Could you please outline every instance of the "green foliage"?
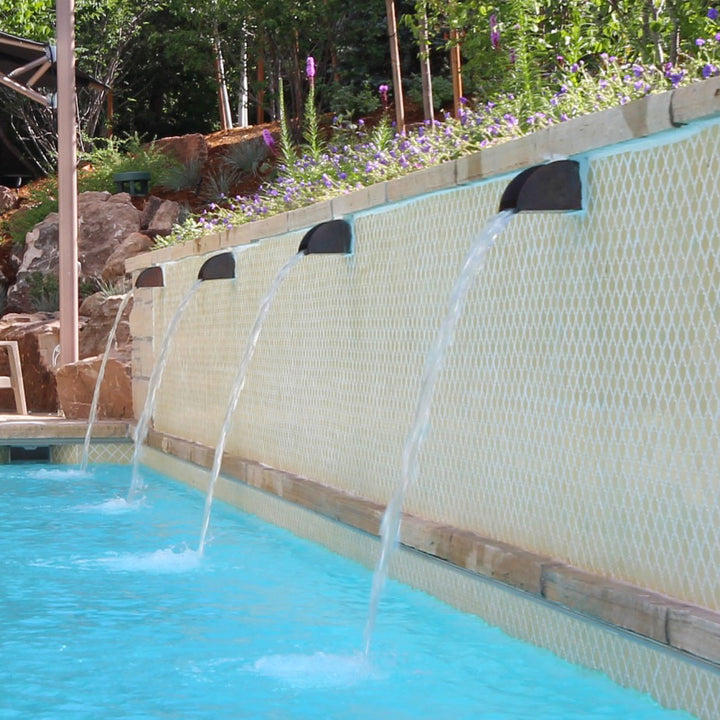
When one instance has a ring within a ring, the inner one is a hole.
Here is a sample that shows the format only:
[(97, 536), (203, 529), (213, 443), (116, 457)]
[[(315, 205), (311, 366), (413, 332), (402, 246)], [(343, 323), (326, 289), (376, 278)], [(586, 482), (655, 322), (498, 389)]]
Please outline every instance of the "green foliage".
[(45, 274), (39, 271), (29, 273), (26, 279), (28, 285), (30, 297), (36, 311), (54, 312), (58, 310), (59, 306), (59, 281), (57, 276), (52, 274)]
[(232, 144), (225, 152), (223, 156), (223, 163), (237, 173), (238, 177), (245, 176), (256, 176), (260, 175), (263, 167), (269, 156), (269, 149), (262, 138), (253, 138), (243, 142)]
[(315, 160), (318, 160), (324, 149), (324, 144), (320, 135), (317, 112), (315, 105), (315, 83), (311, 82), (309, 91), (305, 106), (304, 123), (304, 146), (307, 154)]
[(353, 118), (370, 114), (380, 107), (380, 101), (377, 92), (370, 88), (369, 82), (365, 81), (359, 87), (349, 84), (332, 83), (327, 94), (330, 107), (340, 116), (348, 118)]
[(33, 187), (30, 193), (28, 205), (12, 214), (7, 223), (7, 229), (11, 240), (15, 245), (24, 246), (26, 234), (38, 223), (45, 219), (49, 213), (57, 211), (57, 183), (55, 177), (49, 177), (41, 184)]
[[(446, 77), (442, 75), (438, 75), (432, 78), (433, 107), (437, 111), (452, 104), (454, 98), (452, 82)], [(420, 75), (414, 75), (409, 77), (406, 85), (406, 93), (409, 98), (418, 105), (422, 106), (423, 102), (422, 87), (422, 79)]]
[(81, 169), (78, 176), (78, 192), (91, 190), (115, 192), (113, 177), (116, 173), (135, 171), (147, 171), (151, 176), (149, 183), (150, 187), (157, 185), (165, 185), (167, 177), (177, 171), (178, 163), (171, 159), (168, 154), (158, 149), (152, 144), (144, 144), (136, 134), (122, 139), (112, 139), (96, 140), (94, 149), (80, 155)]
[(124, 277), (111, 281), (106, 281), (99, 278), (96, 281), (97, 292), (100, 292), (103, 298), (107, 298), (119, 295), (124, 295), (132, 289), (131, 283)]
[(281, 124), (280, 147), (280, 153), (283, 164), (287, 167), (292, 167), (295, 163), (297, 159), (291, 132), (285, 108), (283, 85), (282, 77), (279, 81), (280, 126)]
[(202, 175), (203, 165), (200, 160), (194, 158), (184, 163), (178, 163), (171, 165), (162, 171), (159, 175), (157, 184), (174, 191), (187, 190), (197, 191), (202, 181)]
[(239, 178), (236, 170), (226, 165), (222, 165), (211, 170), (203, 181), (202, 188), (202, 196), (205, 201), (214, 202), (220, 202), (231, 194), (232, 188)]

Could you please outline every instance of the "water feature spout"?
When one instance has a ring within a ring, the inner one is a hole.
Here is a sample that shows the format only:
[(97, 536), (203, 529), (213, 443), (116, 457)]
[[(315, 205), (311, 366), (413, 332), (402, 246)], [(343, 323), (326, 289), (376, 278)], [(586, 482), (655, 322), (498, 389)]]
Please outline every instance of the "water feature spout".
[(232, 252), (226, 252), (210, 257), (201, 267), (198, 276), (198, 280), (235, 279), (235, 259)]
[(381, 551), (373, 577), (369, 612), (364, 634), (364, 655), (369, 655), (380, 596), (387, 578), (390, 555), (399, 541), (404, 497), (419, 475), (419, 453), (429, 431), (432, 400), (436, 383), (442, 369), (445, 357), (453, 341), (456, 326), (461, 316), (465, 299), (474, 278), (481, 272), (496, 238), (505, 229), (515, 213), (529, 211), (576, 211), (582, 209), (581, 187), (578, 162), (569, 160), (560, 160), (548, 164), (531, 167), (521, 173), (510, 182), (502, 196), (499, 211), (487, 224), (471, 248), (452, 291), (447, 312), (435, 341), (426, 358), (413, 424), (404, 444), (402, 460), (402, 474), (383, 516), (381, 526)]
[(326, 254), (330, 253), (347, 254), (351, 253), (352, 243), (352, 232), (351, 227), (347, 221), (339, 219), (321, 223), (313, 227), (306, 233), (301, 242), (298, 251), (307, 254)]
[(164, 274), (162, 268), (159, 266), (151, 266), (141, 271), (137, 277), (135, 283), (135, 287), (139, 288), (146, 287), (164, 287)]
[[(129, 301), (133, 296), (132, 290), (123, 295), (117, 309), (115, 318), (107, 339), (105, 351), (103, 355), (97, 377), (90, 408), (80, 467), (83, 472), (87, 471), (89, 459), (89, 452), (93, 427), (97, 416), (100, 394), (106, 367), (110, 354), (123, 313)], [(160, 275), (162, 280), (162, 271)]]
[(515, 212), (561, 212), (578, 211), (582, 209), (582, 193), (578, 161), (570, 160), (559, 160), (546, 164), (533, 166), (520, 173), (508, 184), (501, 198), (499, 210), (511, 210)]

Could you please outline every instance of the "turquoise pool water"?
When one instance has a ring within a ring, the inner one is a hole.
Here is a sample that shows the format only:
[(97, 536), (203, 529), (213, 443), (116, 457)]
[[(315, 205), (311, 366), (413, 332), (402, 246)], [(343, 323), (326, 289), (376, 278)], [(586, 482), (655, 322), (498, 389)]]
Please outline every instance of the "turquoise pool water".
[(0, 466), (0, 620), (0, 717), (42, 720), (115, 719), (345, 719), (622, 720), (682, 720), (690, 715), (664, 710), (648, 697), (621, 688), (599, 674), (575, 667), (399, 583), (389, 582), (382, 601), (369, 660), (361, 652), (372, 574), (357, 564), (220, 503), (216, 503), (204, 556), (195, 553), (203, 510), (203, 496), (147, 469), (145, 499), (138, 508), (122, 502), (130, 483), (129, 467), (93, 466), (87, 474), (60, 467), (29, 465)]

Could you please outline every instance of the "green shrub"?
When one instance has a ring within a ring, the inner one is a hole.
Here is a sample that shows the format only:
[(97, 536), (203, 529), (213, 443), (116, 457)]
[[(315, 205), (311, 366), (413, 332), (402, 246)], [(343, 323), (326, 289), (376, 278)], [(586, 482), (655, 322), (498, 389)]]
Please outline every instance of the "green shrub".
[(136, 134), (122, 139), (111, 138), (105, 139), (93, 139), (93, 149), (80, 155), (81, 169), (78, 175), (78, 192), (91, 191), (101, 191), (116, 192), (113, 176), (121, 172), (144, 171), (150, 173), (149, 186), (164, 185), (167, 176), (177, 171), (178, 163), (164, 152), (153, 145), (142, 142)]
[[(451, 105), (454, 99), (452, 81), (443, 76), (439, 75), (432, 78), (432, 90), (434, 110), (438, 111), (444, 107)], [(422, 78), (418, 75), (413, 75), (408, 79), (407, 86), (407, 93), (409, 98), (419, 106), (423, 106), (422, 83)]]
[(59, 281), (57, 276), (50, 274), (45, 274), (39, 271), (29, 273), (26, 279), (29, 287), (29, 292), (34, 308), (38, 311), (54, 312), (58, 310), (59, 306)]
[(334, 82), (328, 89), (328, 103), (338, 115), (345, 117), (354, 117), (367, 115), (380, 108), (380, 100), (376, 90), (371, 89), (369, 83), (365, 82), (360, 88), (350, 85), (342, 85)]
[(202, 172), (203, 166), (200, 160), (193, 159), (183, 164), (178, 163), (169, 167), (160, 174), (156, 184), (173, 191), (186, 190), (198, 191), (197, 190), (202, 180)]
[(231, 145), (225, 152), (223, 156), (223, 163), (235, 171), (240, 175), (251, 175), (256, 176), (260, 174), (263, 164), (268, 159), (270, 150), (262, 138), (253, 138), (249, 140)]

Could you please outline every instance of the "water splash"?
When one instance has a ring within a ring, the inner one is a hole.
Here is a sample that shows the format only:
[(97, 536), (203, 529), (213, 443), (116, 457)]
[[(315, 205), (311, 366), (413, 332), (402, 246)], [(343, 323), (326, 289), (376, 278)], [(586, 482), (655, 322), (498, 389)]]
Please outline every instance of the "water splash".
[(341, 688), (353, 686), (362, 681), (375, 678), (378, 674), (365, 655), (358, 653), (348, 655), (332, 654), (318, 652), (311, 655), (294, 654), (265, 656), (257, 660), (251, 668), (255, 673), (281, 681), (293, 688), (301, 689), (328, 688)]
[(60, 468), (41, 468), (34, 471), (34, 476), (38, 479), (63, 480), (72, 479), (88, 479), (93, 477), (92, 473), (69, 466)]
[(132, 502), (123, 497), (117, 497), (95, 504), (85, 504), (74, 507), (74, 511), (88, 513), (97, 513), (105, 515), (117, 515), (135, 511), (145, 506), (145, 503), (141, 500), (136, 500)]
[(442, 368), (447, 350), (453, 342), (456, 327), (461, 315), (465, 300), (472, 282), (485, 265), (488, 252), (493, 246), (495, 238), (504, 230), (513, 215), (512, 209), (497, 214), (488, 221), (481, 234), (472, 246), (450, 296), (449, 306), (439, 332), (431, 349), (426, 358), (413, 424), (404, 444), (402, 464), (402, 476), (386, 509), (381, 522), (381, 552), (373, 577), (369, 612), (364, 634), (364, 655), (369, 655), (377, 614), (379, 601), (386, 582), (390, 557), (399, 540), (402, 508), (407, 489), (416, 481), (419, 470), (419, 453), (429, 428), (431, 406), (436, 382)]
[(168, 548), (146, 553), (134, 554), (130, 553), (115, 555), (99, 559), (95, 561), (113, 571), (128, 572), (142, 572), (158, 574), (169, 574), (189, 572), (199, 568), (201, 561), (201, 555), (196, 551), (189, 548), (179, 550)]
[(263, 299), (254, 324), (248, 339), (233, 385), (224, 421), (215, 451), (211, 476), (206, 496), (198, 553), (203, 554), (208, 529), (215, 486), (219, 475), (226, 439), (231, 428), (233, 416), (237, 407), (240, 395), (244, 386), (247, 370), (254, 353), (265, 319), (275, 296), (286, 277), (294, 267), (304, 256), (304, 252), (300, 252), (295, 255), (281, 268)]
[(167, 362), (174, 334), (178, 324), (193, 297), (201, 285), (203, 280), (196, 280), (181, 301), (166, 331), (159, 356), (154, 365), (149, 382), (147, 395), (143, 411), (135, 428), (131, 483), (127, 498), (130, 503), (134, 501), (142, 487), (142, 482), (139, 469), (139, 462), (143, 444), (147, 435), (149, 424), (155, 409), (157, 391)]
[(83, 453), (80, 467), (82, 471), (86, 471), (88, 465), (89, 449), (92, 435), (92, 431), (97, 415), (100, 393), (107, 363), (120, 321), (125, 308), (129, 300), (134, 295), (132, 290), (123, 295), (107, 340), (106, 346), (99, 370), (94, 390), (88, 421), (84, 443)]

